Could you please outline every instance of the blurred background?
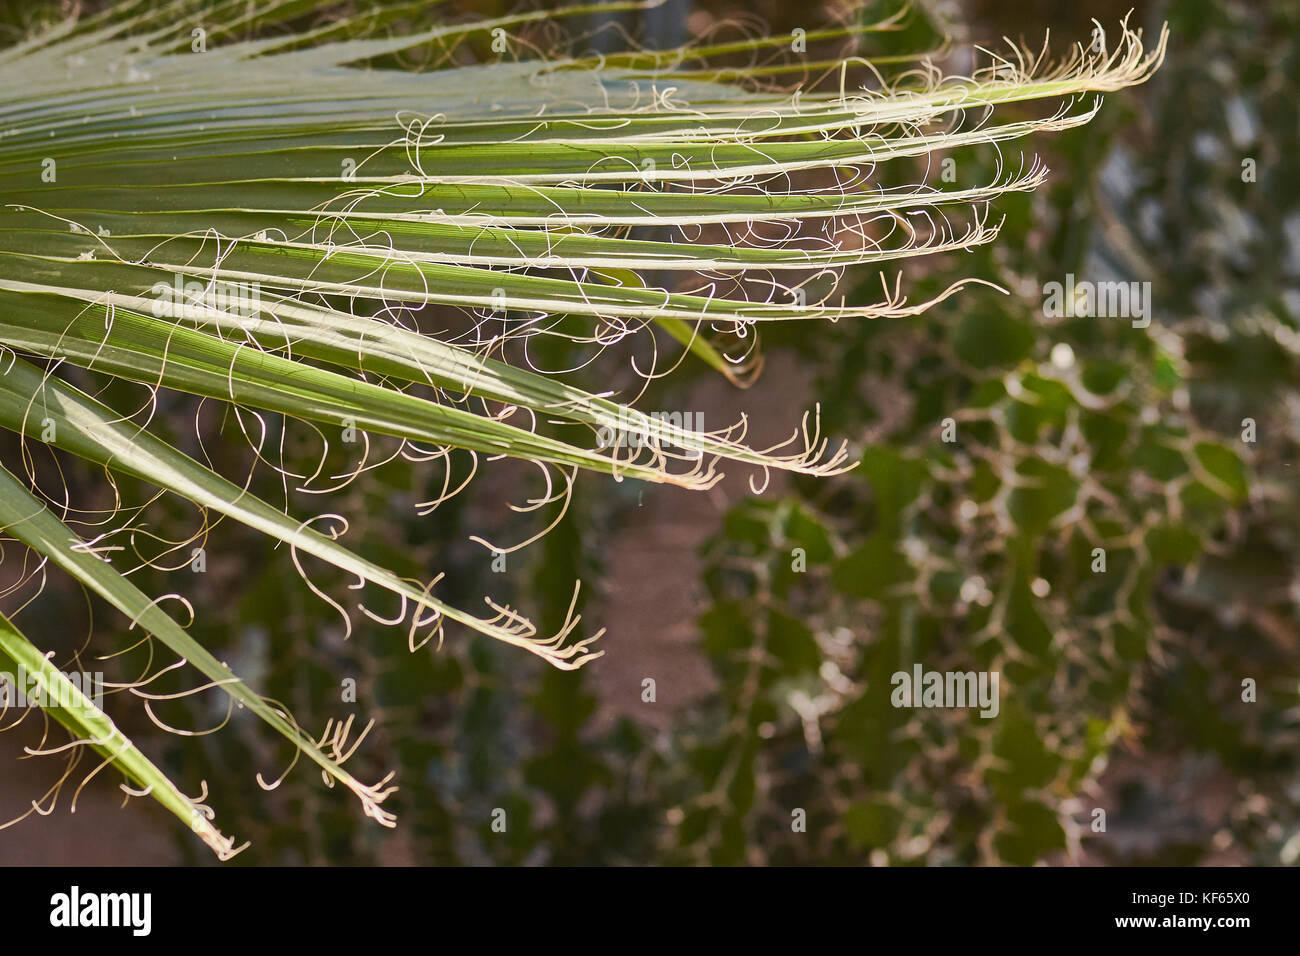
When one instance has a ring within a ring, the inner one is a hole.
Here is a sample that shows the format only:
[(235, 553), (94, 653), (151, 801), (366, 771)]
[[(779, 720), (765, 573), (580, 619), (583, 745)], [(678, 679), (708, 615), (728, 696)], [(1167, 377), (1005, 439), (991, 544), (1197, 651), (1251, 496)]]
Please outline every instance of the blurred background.
[[(834, 480), (776, 480), (756, 495), (738, 473), (707, 494), (583, 476), (565, 520), (496, 575), (470, 535), (532, 529), (509, 511), (525, 474), (502, 465), (425, 519), (412, 509), (442, 477), (400, 460), (368, 474), (332, 503), (380, 560), (413, 577), (445, 570), (448, 600), (508, 599), (546, 629), (561, 625), (577, 578), (587, 633), (604, 626), (604, 657), (575, 674), (454, 630), (440, 648), (409, 654), (403, 634), (361, 620), (346, 643), (336, 612), (310, 594), (286, 556), (225, 523), (210, 532), (208, 574), (145, 578), (142, 587), (182, 591), (203, 611), (192, 632), (239, 673), (315, 726), (353, 714), (378, 722), (354, 761), (363, 779), (396, 769), (398, 830), (379, 829), (302, 767), (266, 794), (253, 775), (277, 776), (288, 755), (252, 722), (237, 718), (214, 735), (181, 738), (107, 707), (190, 793), (206, 785), (220, 825), (253, 846), (231, 864), (1294, 864), (1300, 856), (1300, 478), (1300, 4), (1283, 0), (939, 0), (918, 3), (901, 28), (855, 50), (871, 58), (935, 48), (948, 71), (970, 71), (972, 45), (1090, 43), (1094, 18), (1113, 32), (1125, 14), (1151, 38), (1169, 23), (1169, 57), (1148, 85), (1110, 96), (1092, 124), (1061, 134), (951, 153), (957, 183), (983, 183), (1038, 153), (1052, 170), (1045, 188), (997, 201), (1004, 232), (995, 244), (906, 268), (913, 297), (938, 293), (959, 275), (987, 278), (1012, 294), (971, 287), (917, 319), (765, 328), (763, 371), (747, 390), (690, 361), (648, 390), (639, 407), (699, 412), (710, 429), (749, 415), (757, 444), (785, 439), (818, 401), (826, 434), (851, 440), (861, 466)], [(103, 773), (77, 799), (0, 832), (0, 863), (213, 863), (211, 856), (162, 810), (122, 796)], [(578, 48), (617, 49), (623, 30), (650, 46), (816, 27), (845, 13), (833, 5), (672, 0), (656, 11), (591, 19)], [(1000, 670), (1001, 713), (892, 708), (888, 677), (916, 661), (930, 670)], [(1151, 282), (1152, 323), (1044, 315), (1043, 284), (1081, 279)], [(30, 634), (67, 635), (63, 652), (125, 633), (122, 623), (57, 578), (23, 615)], [(0, 736), (0, 821), (21, 815), (63, 772), (57, 760), (17, 760), (41, 735), (30, 720)], [(214, 726), (225, 712), (203, 696), (160, 710), (174, 726)], [(484, 1), (443, 4), (452, 16), (493, 16), (511, 6)], [(878, 297), (878, 274), (846, 275), (850, 300)], [(30, 21), (33, 5), (0, 0), (10, 28)], [(887, 175), (933, 182), (939, 169), (898, 164)], [(615, 387), (635, 387), (632, 372), (605, 364)], [(940, 440), (945, 418), (962, 423), (959, 443)], [(193, 409), (177, 405), (177, 432), (193, 431)], [(356, 704), (339, 700), (342, 679), (357, 681)], [(454, 52), (464, 63), (489, 56), (470, 45)], [(491, 830), (494, 809), (507, 811), (507, 832)], [(90, 495), (93, 473), (68, 477)]]

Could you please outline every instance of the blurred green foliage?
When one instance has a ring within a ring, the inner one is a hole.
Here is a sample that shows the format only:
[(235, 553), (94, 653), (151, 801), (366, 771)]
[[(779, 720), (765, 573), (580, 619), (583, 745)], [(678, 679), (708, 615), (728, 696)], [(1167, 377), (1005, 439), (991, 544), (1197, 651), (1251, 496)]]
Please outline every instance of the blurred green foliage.
[[(781, 502), (749, 501), (733, 509), (713, 545), (703, 640), (724, 691), (701, 715), (691, 807), (677, 833), (684, 859), (724, 862), (1035, 863), (1068, 852), (1110, 862), (1191, 863), (1225, 852), (1237, 861), (1295, 862), (1298, 676), (1297, 482), (1300, 231), (1295, 105), (1300, 89), (1295, 5), (1177, 3), (1167, 12), (1175, 33), (1169, 61), (1150, 87), (1051, 144), (1052, 188), (999, 204), (1007, 220), (1000, 243), (963, 259), (958, 268), (1009, 286), (1011, 297), (969, 293), (912, 323), (874, 323), (843, 331), (842, 343), (789, 341), (823, 372), (817, 390), (830, 432), (863, 438), (862, 467), (835, 483), (803, 483)], [(973, 711), (907, 710), (890, 706), (890, 675), (918, 663), (937, 671), (999, 670), (1002, 713), (985, 721)], [(1038, 290), (1065, 275), (1153, 283), (1156, 322), (1143, 330), (1120, 318), (1047, 319)], [(1173, 794), (1216, 774), (1227, 779), (1227, 808), (1198, 809), (1189, 833)], [(1123, 788), (1099, 785), (1111, 757), (1122, 750), (1154, 768)], [(955, 156), (961, 180), (993, 174), (978, 154)], [(807, 833), (791, 832), (792, 807), (807, 811)], [(789, 571), (794, 548), (807, 553), (808, 573)], [(1092, 831), (1095, 808), (1107, 811), (1107, 831)], [(1245, 679), (1258, 683), (1253, 701), (1242, 700)], [(945, 418), (957, 440), (940, 440)]]

